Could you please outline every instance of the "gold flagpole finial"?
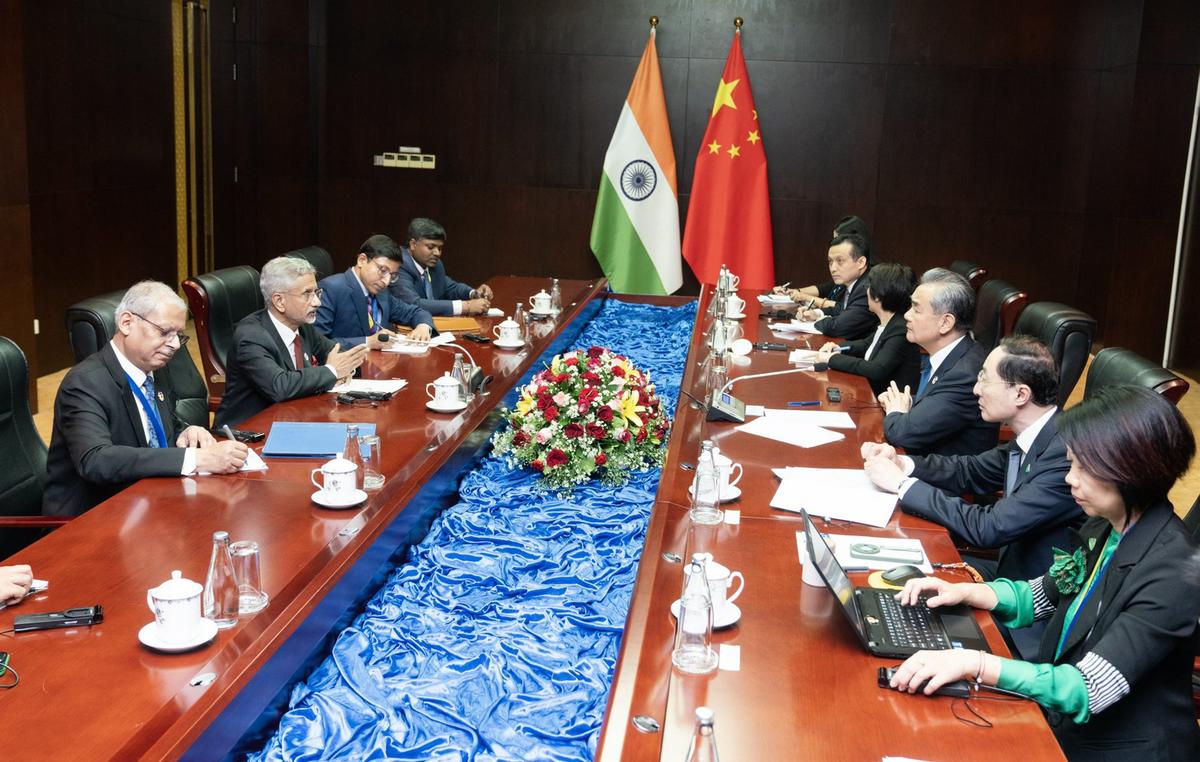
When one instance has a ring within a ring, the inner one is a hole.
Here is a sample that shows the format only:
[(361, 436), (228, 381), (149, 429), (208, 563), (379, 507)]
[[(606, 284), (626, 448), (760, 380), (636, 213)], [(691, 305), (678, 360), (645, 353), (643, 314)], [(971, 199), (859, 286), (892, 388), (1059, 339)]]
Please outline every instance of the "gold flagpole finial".
[(743, 25), (743, 21), (742, 17), (735, 17), (734, 21), (735, 29), (739, 34)]
[(659, 22), (659, 16), (651, 16), (649, 20), (650, 25), (651, 29), (656, 29)]

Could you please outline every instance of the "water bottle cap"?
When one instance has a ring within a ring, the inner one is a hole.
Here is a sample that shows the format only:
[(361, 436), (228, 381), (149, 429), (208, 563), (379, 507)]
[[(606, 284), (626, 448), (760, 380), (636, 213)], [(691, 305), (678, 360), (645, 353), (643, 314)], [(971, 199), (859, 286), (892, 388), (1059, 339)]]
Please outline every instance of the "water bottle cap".
[(696, 707), (695, 714), (697, 721), (703, 724), (713, 724), (715, 713), (711, 708), (704, 706)]
[(228, 532), (224, 531), (215, 531), (213, 534), (213, 541), (220, 542), (227, 541), (229, 538)]

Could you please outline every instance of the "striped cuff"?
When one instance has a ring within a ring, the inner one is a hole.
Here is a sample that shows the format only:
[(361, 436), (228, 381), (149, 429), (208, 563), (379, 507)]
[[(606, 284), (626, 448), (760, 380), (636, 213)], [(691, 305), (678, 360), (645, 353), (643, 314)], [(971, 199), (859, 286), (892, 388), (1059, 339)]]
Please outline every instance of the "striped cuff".
[(1089, 652), (1076, 666), (1083, 676), (1087, 690), (1089, 713), (1094, 716), (1115, 703), (1131, 691), (1129, 684), (1123, 675), (1109, 662), (1094, 652)]
[(1034, 621), (1045, 619), (1052, 615), (1056, 608), (1046, 595), (1043, 586), (1044, 577), (1032, 579), (1027, 581), (1033, 598), (1034, 614)]

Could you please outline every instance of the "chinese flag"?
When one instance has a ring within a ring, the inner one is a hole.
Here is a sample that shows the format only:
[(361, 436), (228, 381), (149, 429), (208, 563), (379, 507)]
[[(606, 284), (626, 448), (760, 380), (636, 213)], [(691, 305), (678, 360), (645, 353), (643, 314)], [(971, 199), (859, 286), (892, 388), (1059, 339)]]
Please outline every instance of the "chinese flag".
[(704, 139), (696, 160), (682, 247), (683, 256), (702, 284), (715, 284), (722, 262), (740, 279), (740, 287), (752, 289), (770, 289), (774, 284), (773, 253), (766, 158), (750, 84), (741, 48), (740, 31), (735, 33), (716, 95)]

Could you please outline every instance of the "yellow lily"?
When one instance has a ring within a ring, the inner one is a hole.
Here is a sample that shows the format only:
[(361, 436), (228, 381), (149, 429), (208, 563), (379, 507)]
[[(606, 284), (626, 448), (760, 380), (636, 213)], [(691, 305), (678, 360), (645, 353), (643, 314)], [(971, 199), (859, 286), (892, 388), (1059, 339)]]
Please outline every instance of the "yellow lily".
[(517, 412), (522, 416), (526, 415), (535, 407), (535, 403), (532, 397), (523, 395), (518, 401), (516, 405)]
[(638, 391), (625, 392), (620, 398), (620, 406), (618, 411), (624, 419), (635, 427), (639, 428), (643, 425), (638, 413), (642, 412), (646, 409), (638, 404), (640, 395)]

